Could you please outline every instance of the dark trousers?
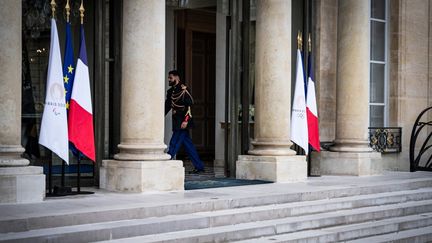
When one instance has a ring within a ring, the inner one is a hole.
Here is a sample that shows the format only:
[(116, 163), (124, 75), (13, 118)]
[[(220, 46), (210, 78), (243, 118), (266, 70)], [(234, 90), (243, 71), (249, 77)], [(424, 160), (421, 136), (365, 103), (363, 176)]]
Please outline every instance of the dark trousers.
[(196, 170), (204, 170), (204, 165), (199, 156), (193, 144), (189, 134), (189, 130), (185, 129), (180, 129), (182, 130), (174, 130), (170, 141), (168, 153), (169, 154), (171, 155), (171, 159), (173, 159), (177, 153), (183, 143), (185, 149), (191, 160)]

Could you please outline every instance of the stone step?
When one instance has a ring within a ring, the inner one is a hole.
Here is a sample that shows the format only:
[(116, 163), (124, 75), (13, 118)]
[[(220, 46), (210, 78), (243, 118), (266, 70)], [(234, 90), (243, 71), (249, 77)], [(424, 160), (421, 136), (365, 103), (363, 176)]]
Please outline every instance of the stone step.
[(403, 231), (432, 226), (432, 213), (424, 213), (424, 214), (399, 217), (370, 222), (325, 228), (313, 230), (309, 230), (292, 233), (275, 235), (266, 237), (237, 241), (239, 243), (259, 243), (272, 242), (276, 243), (291, 242), (321, 242), (319, 243), (346, 241), (378, 235), (395, 233)]
[[(424, 188), (415, 190), (391, 192), (367, 195), (318, 200), (312, 201), (276, 204), (254, 207), (247, 207), (224, 210), (219, 211), (220, 215), (224, 216), (232, 214), (239, 215), (243, 214), (242, 221), (232, 222), (233, 224), (238, 223), (254, 221), (258, 218), (261, 220), (272, 219), (291, 216), (338, 210), (386, 204), (432, 199), (432, 188)], [(122, 213), (121, 209), (114, 212), (107, 212), (99, 222), (116, 221), (123, 219), (117, 216)], [(123, 216), (133, 216), (135, 211), (137, 215), (143, 214), (143, 210), (151, 210), (154, 208), (140, 208), (127, 210), (123, 211)], [(46, 218), (42, 218), (39, 222), (35, 221), (31, 223), (36, 224), (40, 229), (53, 227), (53, 218), (47, 221), (41, 221)], [(20, 227), (18, 223), (15, 225), (13, 220), (9, 227), (14, 226)], [(94, 217), (99, 216), (89, 212), (88, 217)], [(74, 219), (77, 225), (80, 217), (76, 216)], [(249, 213), (254, 211), (254, 215)], [(60, 216), (54, 218), (55, 220)], [(207, 212), (201, 212), (205, 214)], [(98, 220), (95, 218), (94, 221)]]
[(417, 242), (415, 243), (426, 242), (432, 242), (432, 226), (427, 226), (429, 227), (425, 227), (409, 230), (403, 231), (387, 234), (377, 236), (369, 237), (351, 241), (347, 241), (347, 243), (362, 243), (366, 242), (371, 243), (381, 243), (385, 242), (402, 243), (410, 243)]
[[(47, 240), (59, 242), (82, 242), (128, 238), (123, 240), (130, 242), (177, 241), (184, 242), (231, 241), (306, 230), (378, 220), (388, 218), (432, 212), (432, 200), (408, 202), (388, 205), (368, 207), (307, 215), (260, 221), (244, 223), (234, 225), (234, 222), (244, 220), (244, 214), (234, 215), (218, 211), (205, 213), (197, 213), (189, 215), (179, 215), (163, 217), (109, 222), (42, 229), (24, 232), (0, 234), (0, 241), (11, 242), (46, 242)], [(248, 220), (253, 219), (249, 216)]]
[[(431, 200), (432, 198), (432, 188), (407, 191), (405, 191), (365, 195), (341, 198), (319, 200), (313, 201), (288, 203), (253, 207), (248, 207), (215, 211), (203, 212), (197, 213), (199, 215), (212, 218), (211, 225), (212, 227), (221, 226), (229, 224), (237, 224), (250, 222), (267, 220), (306, 215), (352, 209), (386, 205), (403, 203), (405, 202)], [(228, 222), (226, 221), (226, 217), (230, 217)]]
[[(120, 204), (113, 206), (88, 207), (83, 203), (83, 207), (71, 209), (67, 207), (61, 207), (52, 201), (42, 205), (41, 210), (36, 210), (19, 215), (21, 216), (12, 215), (8, 217), (2, 217), (0, 221), (0, 233), (13, 232), (18, 232), (30, 230), (62, 226), (67, 226), (124, 220), (140, 219), (144, 218), (186, 214), (218, 210), (235, 209), (246, 207), (251, 207), (298, 202), (299, 204), (310, 203), (307, 201), (315, 201), (328, 199), (347, 198), (353, 196), (366, 195), (373, 195), (377, 193), (386, 193), (399, 192), (405, 190), (415, 190), (421, 188), (432, 188), (432, 178), (421, 178), (417, 179), (409, 179), (393, 181), (378, 182), (365, 185), (348, 185), (342, 188), (338, 186), (323, 189), (318, 186), (312, 190), (299, 192), (284, 193), (278, 192), (270, 192), (263, 194), (253, 194), (224, 197), (223, 193), (219, 197), (200, 198), (194, 199), (187, 198), (181, 201), (169, 202), (148, 203)], [(46, 207), (53, 208), (49, 211), (45, 210)], [(311, 209), (303, 206), (306, 211)], [(318, 207), (317, 212), (323, 211)], [(44, 209), (44, 213), (38, 213)]]
[[(193, 242), (223, 242), (262, 237), (263, 236), (275, 236), (278, 234), (284, 234), (290, 232), (295, 232), (312, 229), (316, 229), (338, 225), (345, 225), (367, 221), (375, 221), (394, 218), (395, 217), (402, 217), (404, 213), (408, 214), (417, 211), (421, 213), (426, 210), (429, 215), (432, 211), (430, 201), (425, 203), (426, 207), (410, 207), (402, 206), (395, 211), (395, 205), (387, 206), (383, 206), (382, 210), (378, 207), (374, 207), (365, 211), (364, 209), (348, 210), (330, 213), (325, 213), (312, 216), (304, 216), (293, 218), (264, 221), (225, 226), (210, 228), (190, 230), (175, 232), (171, 232), (164, 234), (158, 234), (118, 239), (113, 242), (174, 242), (178, 243), (182, 242), (186, 243)], [(314, 239), (310, 242), (316, 242)], [(392, 209), (384, 209), (386, 208), (394, 208)]]

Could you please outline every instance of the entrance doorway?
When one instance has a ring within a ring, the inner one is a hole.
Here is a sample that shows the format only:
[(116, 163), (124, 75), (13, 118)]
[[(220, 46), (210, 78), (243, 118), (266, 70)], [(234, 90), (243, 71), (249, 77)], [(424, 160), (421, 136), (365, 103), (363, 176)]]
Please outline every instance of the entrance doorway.
[[(193, 141), (201, 158), (207, 168), (212, 167), (215, 156), (215, 63), (216, 35), (215, 31), (216, 27), (216, 17), (215, 12), (209, 11), (187, 9), (175, 11), (175, 19), (177, 28), (176, 63), (177, 69), (184, 74), (182, 78), (192, 93), (194, 100), (194, 105), (192, 110), (195, 126), (191, 133)], [(184, 150), (180, 150), (177, 156), (178, 159), (187, 160)]]

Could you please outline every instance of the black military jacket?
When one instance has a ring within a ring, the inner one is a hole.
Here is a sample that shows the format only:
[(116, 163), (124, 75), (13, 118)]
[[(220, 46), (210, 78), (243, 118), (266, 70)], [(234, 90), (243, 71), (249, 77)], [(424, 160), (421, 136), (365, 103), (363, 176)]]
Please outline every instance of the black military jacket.
[(166, 98), (165, 103), (165, 116), (172, 108), (172, 127), (173, 131), (181, 129), (181, 124), (185, 119), (187, 115), (190, 117), (188, 121), (187, 129), (193, 128), (193, 121), (191, 111), (191, 107), (193, 104), (193, 99), (188, 89), (185, 85), (181, 84), (176, 84), (178, 85), (174, 86), (167, 90)]

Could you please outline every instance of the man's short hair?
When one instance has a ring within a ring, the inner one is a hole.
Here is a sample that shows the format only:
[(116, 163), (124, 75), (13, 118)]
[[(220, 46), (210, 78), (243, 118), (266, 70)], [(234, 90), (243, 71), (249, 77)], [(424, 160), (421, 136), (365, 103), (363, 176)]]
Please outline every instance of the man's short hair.
[(170, 75), (172, 75), (180, 77), (180, 75), (178, 71), (176, 70), (172, 70), (167, 73)]
[(176, 70), (172, 70), (168, 72), (168, 76), (169, 75), (177, 76), (179, 78), (179, 82), (182, 84), (186, 84), (185, 83), (181, 75), (180, 76), (180, 72)]

